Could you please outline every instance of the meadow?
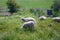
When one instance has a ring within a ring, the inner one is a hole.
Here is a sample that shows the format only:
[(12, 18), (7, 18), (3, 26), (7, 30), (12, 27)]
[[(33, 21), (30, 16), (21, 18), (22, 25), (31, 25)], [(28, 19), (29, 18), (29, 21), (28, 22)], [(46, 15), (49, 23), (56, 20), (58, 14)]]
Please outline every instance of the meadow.
[[(26, 8), (49, 8), (51, 5), (53, 1), (54, 0), (17, 0), (15, 1), (19, 3), (18, 4)], [(8, 0), (0, 0), (0, 6), (6, 6), (6, 1)]]
[[(37, 17), (33, 14), (28, 11), (24, 11), (26, 12), (19, 12), (15, 13), (11, 16), (0, 16), (0, 40), (60, 40), (60, 23), (53, 22), (52, 20), (53, 19), (49, 17), (45, 20), (39, 20), (38, 17)], [(38, 0), (16, 0), (19, 4), (26, 8), (50, 8), (51, 5), (53, 0), (40, 0), (42, 1)], [(20, 19), (23, 17), (32, 17), (36, 20), (35, 29), (31, 31), (29, 30), (25, 30), (21, 28), (21, 27), (24, 22)], [(6, 7), (6, 4), (5, 4), (7, 0), (0, 0), (0, 6), (2, 6)]]
[[(21, 29), (21, 27), (23, 23), (20, 19), (23, 15), (19, 16), (21, 15), (12, 15), (14, 16), (4, 17), (0, 17), (0, 40), (60, 40), (60, 23), (58, 23), (52, 22), (51, 18), (49, 18), (43, 21), (38, 19), (39, 18), (37, 18), (33, 16), (33, 18), (37, 19), (36, 20), (35, 29), (31, 31), (29, 30), (28, 30)], [(30, 17), (28, 16), (23, 16), (26, 17)], [(32, 16), (31, 14), (30, 16)]]

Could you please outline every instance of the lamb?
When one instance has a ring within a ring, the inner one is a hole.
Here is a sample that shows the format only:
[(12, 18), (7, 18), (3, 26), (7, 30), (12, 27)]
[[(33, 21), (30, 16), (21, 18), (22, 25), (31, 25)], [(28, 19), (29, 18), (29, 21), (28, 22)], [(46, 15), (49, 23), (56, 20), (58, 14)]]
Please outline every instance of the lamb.
[(47, 18), (44, 16), (40, 16), (39, 19), (44, 20)]
[(60, 22), (60, 17), (56, 17), (52, 18), (54, 20), (52, 21), (59, 22)]
[(25, 22), (22, 27), (22, 28), (29, 29), (34, 29), (34, 26), (35, 22), (33, 21), (28, 21), (30, 22)]
[(30, 18), (21, 18), (22, 21), (26, 22), (31, 21), (35, 21), (35, 19), (33, 18), (28, 17)]

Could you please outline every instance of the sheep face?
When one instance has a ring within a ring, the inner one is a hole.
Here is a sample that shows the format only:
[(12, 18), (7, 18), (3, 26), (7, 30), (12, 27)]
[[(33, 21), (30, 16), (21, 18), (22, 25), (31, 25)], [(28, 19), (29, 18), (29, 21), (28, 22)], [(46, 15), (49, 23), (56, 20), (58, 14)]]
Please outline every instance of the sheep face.
[(25, 22), (26, 20), (22, 18), (21, 20)]
[(21, 20), (25, 22), (31, 21), (35, 21), (35, 19), (33, 18), (22, 18)]

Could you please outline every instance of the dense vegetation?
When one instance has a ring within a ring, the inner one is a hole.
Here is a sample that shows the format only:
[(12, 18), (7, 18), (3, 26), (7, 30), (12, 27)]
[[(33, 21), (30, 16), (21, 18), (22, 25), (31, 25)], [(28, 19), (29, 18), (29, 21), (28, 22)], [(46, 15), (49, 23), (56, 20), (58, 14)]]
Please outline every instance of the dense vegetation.
[(53, 9), (54, 13), (53, 15), (56, 16), (60, 16), (60, 0), (55, 0), (52, 5), (51, 8)]
[(16, 2), (15, 0), (8, 0), (7, 2), (7, 6), (9, 10), (10, 13), (12, 14), (18, 11), (19, 7), (19, 6)]
[[(28, 12), (30, 11), (24, 10), (26, 11), (20, 11), (16, 13), (15, 13), (11, 16), (0, 16), (0, 40), (60, 40), (60, 23), (53, 22), (52, 20), (53, 19), (49, 17), (45, 20), (39, 20), (38, 17), (37, 17), (32, 13)], [(33, 1), (35, 0), (32, 1), (28, 0), (17, 0), (18, 3), (22, 6), (26, 8), (35, 8), (35, 7), (39, 8), (43, 7), (41, 8), (49, 8), (51, 5), (52, 4), (52, 0), (40, 0), (42, 1), (37, 0)], [(35, 26), (35, 30), (29, 31), (31, 30), (27, 30), (21, 29), (21, 27), (24, 22), (22, 22), (20, 18), (22, 18), (23, 17), (31, 17), (35, 18), (36, 22)], [(0, 6), (2, 6), (6, 7), (6, 4), (5, 4), (7, 0), (0, 0), (0, 4), (2, 4)]]

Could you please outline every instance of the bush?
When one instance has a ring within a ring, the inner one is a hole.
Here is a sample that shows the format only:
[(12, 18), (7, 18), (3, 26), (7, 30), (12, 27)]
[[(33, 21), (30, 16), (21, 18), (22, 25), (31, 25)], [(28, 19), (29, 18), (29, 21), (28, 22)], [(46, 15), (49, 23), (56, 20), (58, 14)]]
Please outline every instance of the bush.
[(20, 6), (14, 1), (16, 0), (8, 0), (7, 3), (8, 8), (10, 13), (13, 14), (13, 13), (18, 11)]
[(60, 7), (60, 0), (54, 0), (54, 1), (51, 7), (53, 9), (54, 13), (54, 14), (52, 15), (57, 16), (59, 15)]

